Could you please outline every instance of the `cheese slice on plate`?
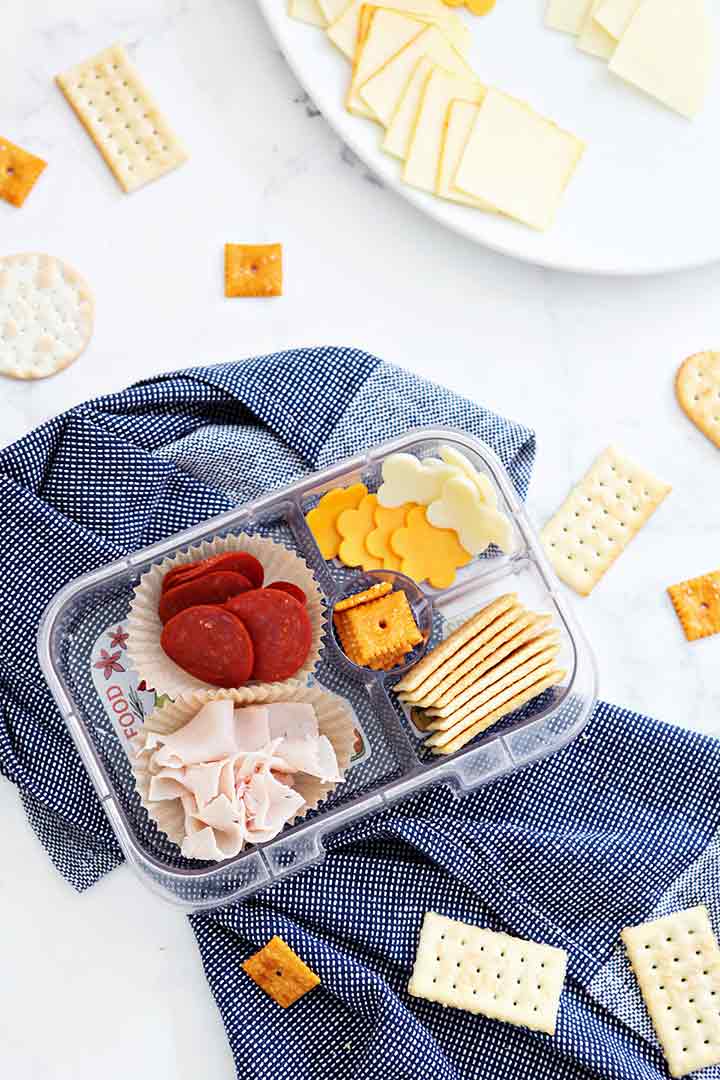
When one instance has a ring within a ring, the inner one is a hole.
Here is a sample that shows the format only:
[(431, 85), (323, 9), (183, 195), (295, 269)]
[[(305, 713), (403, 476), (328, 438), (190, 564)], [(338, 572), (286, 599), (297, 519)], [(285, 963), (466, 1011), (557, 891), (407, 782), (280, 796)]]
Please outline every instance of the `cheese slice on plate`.
[(323, 28), (327, 27), (328, 21), (319, 5), (319, 0), (288, 0), (288, 14), (292, 17), (300, 21)]
[(364, 5), (359, 26), (359, 38), (350, 85), (346, 101), (346, 108), (354, 114), (374, 118), (374, 112), (358, 94), (358, 89), (368, 78), (406, 45), (424, 32), (425, 25), (403, 12)]
[(613, 54), (618, 42), (602, 26), (597, 23), (594, 16), (605, 0), (593, 0), (586, 17), (577, 42), (577, 47), (588, 54), (608, 60)]
[(707, 94), (714, 62), (714, 28), (704, 0), (644, 0), (631, 21), (617, 48), (609, 66), (612, 72), (684, 116), (691, 118), (702, 108)]
[(545, 24), (550, 28), (575, 35), (579, 35), (583, 27), (592, 0), (548, 0), (545, 17)]
[(404, 47), (360, 86), (359, 95), (384, 126), (388, 127), (420, 58), (424, 56), (449, 72), (473, 78), (473, 71), (465, 60), (436, 26), (429, 26)]
[(487, 90), (479, 81), (450, 74), (436, 67), (426, 82), (402, 176), (403, 180), (410, 185), (434, 193), (437, 183), (445, 120), (451, 101), (458, 99), (481, 103)]
[(385, 151), (403, 160), (408, 156), (412, 135), (426, 83), (435, 66), (427, 57), (423, 57), (417, 64), (403, 94), (383, 140), (382, 147)]
[(594, 15), (595, 21), (613, 37), (618, 40), (622, 37), (629, 24), (643, 0), (603, 0)]
[[(407, 13), (427, 23), (434, 23), (441, 27), (458, 50), (465, 56), (469, 50), (471, 38), (468, 26), (455, 14), (449, 11), (442, 0), (394, 0), (386, 5), (378, 5)], [(338, 19), (330, 25), (327, 31), (328, 37), (351, 61), (355, 53), (358, 36), (358, 25), (361, 8), (366, 0), (351, 0)]]
[(457, 100), (451, 102), (447, 112), (440, 157), (436, 194), (446, 199), (494, 213), (494, 207), (482, 200), (467, 194), (454, 187), (454, 177), (464, 152), (470, 134), (481, 106), (472, 102)]
[(348, 6), (351, 0), (316, 0), (328, 24), (331, 24), (337, 20)]
[(584, 145), (580, 140), (534, 112), (526, 105), (494, 89), (489, 89), (478, 113), (455, 177), (455, 185), (463, 191), (488, 202), (501, 212), (539, 230), (545, 229), (552, 223), (563, 193), (583, 153)]

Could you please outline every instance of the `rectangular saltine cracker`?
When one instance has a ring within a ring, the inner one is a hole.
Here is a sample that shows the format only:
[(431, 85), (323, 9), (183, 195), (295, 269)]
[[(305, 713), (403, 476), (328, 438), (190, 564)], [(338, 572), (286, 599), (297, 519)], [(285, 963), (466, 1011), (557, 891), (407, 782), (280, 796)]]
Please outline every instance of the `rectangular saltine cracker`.
[(396, 684), (395, 691), (414, 691), (463, 646), (496, 620), (499, 616), (515, 607), (517, 602), (517, 593), (508, 593), (497, 598), (479, 611), (459, 627), (431, 651)]
[(621, 936), (672, 1076), (677, 1077), (720, 1062), (720, 952), (705, 905), (698, 906), (637, 926), (622, 929)]
[[(518, 605), (514, 605), (507, 610), (460, 648), (450, 654), (438, 668), (431, 673), (415, 691), (404, 691), (398, 695), (402, 701), (416, 706), (429, 704), (430, 699), (444, 692), (460, 678), (465, 675), (480, 662), (494, 654), (497, 649), (538, 618)], [(439, 648), (445, 643), (441, 642)]]
[(541, 538), (551, 563), (559, 577), (581, 595), (587, 596), (672, 489), (671, 487), (628, 459), (618, 448), (611, 446), (602, 453), (553, 517), (541, 531)]
[(448, 918), (428, 911), (423, 922), (412, 975), (408, 987), (409, 995), (554, 1035), (559, 1002), (566, 970), (567, 954), (562, 949), (532, 942)]
[[(493, 712), (488, 715), (484, 715), (469, 727), (463, 728), (453, 739), (440, 745), (432, 745), (431, 749), (434, 754), (446, 755), (453, 754), (480, 733), (486, 730), (495, 723), (518, 710), (523, 706), (538, 697), (548, 689), (560, 683), (566, 674), (565, 670), (555, 669), (545, 678), (526, 689), (520, 690), (522, 684), (518, 684), (512, 689), (517, 692), (517, 696), (503, 703)], [(427, 740), (425, 745), (429, 745), (431, 740)]]
[(188, 156), (156, 104), (122, 46), (115, 45), (55, 78), (56, 82), (96, 145), (123, 190), (129, 193), (158, 178), (182, 164)]

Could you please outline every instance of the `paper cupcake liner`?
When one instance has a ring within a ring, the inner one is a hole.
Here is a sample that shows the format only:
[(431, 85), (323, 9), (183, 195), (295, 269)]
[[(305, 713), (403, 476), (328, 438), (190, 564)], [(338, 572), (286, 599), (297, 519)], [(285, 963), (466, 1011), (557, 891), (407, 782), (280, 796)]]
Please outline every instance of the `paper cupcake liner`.
[(193, 677), (172, 661), (161, 648), (160, 637), (163, 628), (157, 611), (164, 574), (177, 567), (216, 555), (237, 551), (249, 552), (263, 564), (266, 584), (280, 580), (295, 583), (306, 593), (307, 610), (312, 626), (312, 643), (306, 662), (292, 677), (293, 681), (303, 682), (314, 670), (319, 660), (325, 621), (323, 598), (312, 571), (301, 557), (273, 540), (239, 533), (200, 544), (152, 566), (142, 577), (135, 591), (127, 622), (129, 635), (127, 651), (139, 678), (160, 693), (173, 698), (198, 690), (214, 691), (219, 688)]
[[(354, 715), (345, 700), (315, 684), (309, 687), (290, 681), (283, 684), (262, 684), (235, 689), (220, 689), (195, 691), (174, 702), (167, 702), (148, 717), (143, 726), (143, 732), (154, 732), (160, 735), (173, 733), (190, 721), (207, 702), (230, 699), (238, 706), (279, 702), (298, 702), (312, 704), (317, 715), (319, 734), (327, 736), (336, 754), (340, 773), (345, 777), (351, 761), (354, 739)], [(133, 759), (132, 768), (142, 805), (161, 832), (180, 848), (185, 835), (185, 817), (180, 799), (168, 800), (150, 800), (149, 793), (151, 774), (148, 767), (150, 754)], [(297, 824), (311, 810), (317, 809), (337, 787), (337, 783), (324, 783), (316, 778), (295, 773), (294, 787), (305, 800), (306, 805), (287, 825)]]

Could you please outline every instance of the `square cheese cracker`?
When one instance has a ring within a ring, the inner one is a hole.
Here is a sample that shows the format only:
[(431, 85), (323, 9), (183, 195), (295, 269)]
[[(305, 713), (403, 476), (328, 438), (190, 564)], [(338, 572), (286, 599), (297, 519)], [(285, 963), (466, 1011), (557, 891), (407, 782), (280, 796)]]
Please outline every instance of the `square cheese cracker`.
[(672, 1077), (680, 1077), (696, 1070), (720, 1063), (720, 952), (705, 905), (699, 906), (622, 930), (621, 936)]
[(559, 1002), (566, 970), (567, 954), (561, 949), (532, 942), (458, 921), (433, 912), (427, 912), (423, 922), (412, 975), (408, 987), (410, 995), (554, 1035)]
[(553, 221), (563, 193), (584, 151), (584, 145), (580, 140), (534, 112), (526, 105), (494, 89), (489, 89), (476, 118), (455, 177), (455, 186), (478, 199), (483, 199), (503, 213), (539, 230), (547, 229)]

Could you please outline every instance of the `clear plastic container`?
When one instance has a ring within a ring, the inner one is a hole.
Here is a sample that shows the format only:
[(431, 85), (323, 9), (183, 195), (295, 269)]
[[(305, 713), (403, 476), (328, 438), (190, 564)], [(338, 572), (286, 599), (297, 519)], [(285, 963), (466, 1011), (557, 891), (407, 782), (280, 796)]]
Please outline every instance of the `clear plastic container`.
[[(152, 890), (174, 904), (193, 911), (232, 902), (323, 858), (325, 836), (438, 782), (452, 784), (461, 794), (561, 749), (582, 730), (596, 702), (597, 680), (593, 655), (566, 602), (503, 465), (487, 445), (459, 431), (438, 428), (412, 431), (173, 537), (74, 580), (56, 595), (46, 610), (39, 630), (38, 649), (41, 667), (129, 864)], [(330, 607), (341, 596), (356, 590), (365, 575), (323, 559), (303, 517), (325, 491), (362, 480), (372, 492), (378, 489), (383, 458), (397, 450), (434, 457), (442, 443), (454, 446), (490, 477), (498, 493), (499, 506), (513, 519), (517, 550), (508, 558), (494, 548), (459, 571), (453, 587), (440, 591), (425, 588), (413, 602), (424, 618), (431, 614), (431, 645), (443, 636), (448, 624), (467, 616), (506, 591), (518, 592), (520, 601), (534, 611), (550, 613), (562, 636), (558, 663), (568, 671), (562, 683), (500, 722), (450, 757), (435, 757), (422, 747), (423, 739), (390, 691), (401, 671), (387, 673), (358, 669), (345, 658), (328, 626), (316, 681), (351, 702), (370, 750), (350, 771), (346, 780), (321, 808), (268, 843), (248, 849), (225, 863), (208, 865), (187, 861), (150, 821), (136, 794), (127, 753), (96, 689), (91, 670), (91, 649), (100, 631), (127, 614), (134, 587), (152, 563), (201, 541), (237, 531), (271, 536), (301, 554), (315, 574)]]

